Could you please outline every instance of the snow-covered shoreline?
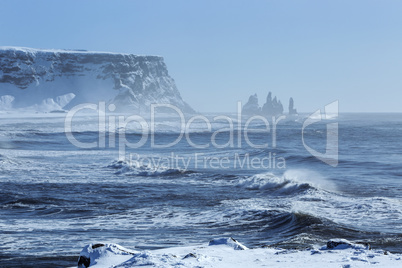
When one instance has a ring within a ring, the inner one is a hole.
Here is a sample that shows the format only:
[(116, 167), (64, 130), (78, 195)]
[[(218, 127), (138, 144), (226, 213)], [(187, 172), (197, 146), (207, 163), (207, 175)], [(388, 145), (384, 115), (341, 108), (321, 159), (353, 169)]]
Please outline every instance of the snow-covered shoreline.
[(368, 265), (375, 265), (375, 267), (400, 267), (402, 263), (402, 254), (392, 254), (384, 250), (371, 249), (369, 244), (352, 243), (343, 239), (331, 239), (325, 246), (303, 250), (293, 250), (269, 247), (250, 249), (232, 238), (219, 238), (211, 240), (209, 244), (203, 245), (161, 249), (149, 251), (145, 250), (130, 250), (115, 244), (89, 244), (83, 248), (78, 261), (78, 268), (94, 267), (98, 268), (109, 267), (134, 267), (138, 266), (147, 267), (266, 267), (315, 267), (320, 268), (324, 266), (329, 267), (364, 267)]

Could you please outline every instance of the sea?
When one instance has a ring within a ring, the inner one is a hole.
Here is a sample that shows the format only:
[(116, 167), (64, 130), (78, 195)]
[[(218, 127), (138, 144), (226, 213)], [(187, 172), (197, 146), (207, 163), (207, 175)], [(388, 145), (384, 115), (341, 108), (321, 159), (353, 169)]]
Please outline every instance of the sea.
[(216, 113), (180, 116), (173, 114), (161, 114), (155, 118), (137, 115), (83, 113), (73, 115), (65, 113), (25, 114), (0, 113), (0, 267), (76, 267), (80, 251), (85, 245), (98, 242), (119, 244), (127, 248), (148, 250), (181, 246), (206, 244), (213, 238), (232, 237), (250, 248), (275, 247), (300, 250), (324, 245), (330, 238), (343, 238), (356, 242), (369, 242), (371, 247), (402, 254), (402, 114), (347, 113), (332, 117), (305, 114), (266, 119)]

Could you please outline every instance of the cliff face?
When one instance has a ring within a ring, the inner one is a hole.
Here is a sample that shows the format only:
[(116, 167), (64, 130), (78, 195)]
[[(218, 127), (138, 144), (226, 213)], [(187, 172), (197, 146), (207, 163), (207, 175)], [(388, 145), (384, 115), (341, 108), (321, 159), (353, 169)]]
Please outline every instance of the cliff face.
[(169, 76), (167, 68), (162, 57), (152, 56), (139, 56), (127, 54), (65, 50), (41, 50), (24, 48), (2, 47), (0, 51), (0, 96), (8, 95), (14, 97), (11, 107), (16, 108), (39, 106), (51, 100), (56, 103), (60, 98), (67, 99), (63, 96), (74, 96), (70, 102), (61, 108), (69, 108), (80, 103), (104, 101), (109, 104), (114, 103), (118, 110), (137, 112), (139, 110), (149, 109), (151, 103), (162, 103), (175, 105), (184, 112), (193, 112), (192, 108), (186, 103), (182, 99), (173, 79)]

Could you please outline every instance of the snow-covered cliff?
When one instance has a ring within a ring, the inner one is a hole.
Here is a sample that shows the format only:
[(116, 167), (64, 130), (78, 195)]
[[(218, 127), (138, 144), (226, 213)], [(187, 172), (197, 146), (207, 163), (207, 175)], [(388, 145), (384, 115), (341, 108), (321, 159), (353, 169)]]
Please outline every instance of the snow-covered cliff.
[(20, 109), (31, 108), (44, 111), (63, 109), (68, 109), (78, 104), (88, 102), (95, 103), (102, 101), (115, 104), (118, 110), (131, 112), (148, 111), (150, 104), (155, 103), (173, 104), (185, 112), (193, 112), (192, 108), (182, 99), (173, 79), (169, 76), (167, 68), (162, 57), (154, 56), (140, 56), (129, 54), (124, 54), (101, 52), (92, 52), (80, 50), (47, 50), (12, 47), (0, 47), (0, 109)]

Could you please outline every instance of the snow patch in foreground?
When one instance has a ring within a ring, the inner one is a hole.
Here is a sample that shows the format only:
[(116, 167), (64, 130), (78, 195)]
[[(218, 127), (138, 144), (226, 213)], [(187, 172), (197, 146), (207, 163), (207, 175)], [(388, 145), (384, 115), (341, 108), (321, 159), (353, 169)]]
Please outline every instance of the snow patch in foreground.
[(139, 252), (127, 249), (121, 246), (114, 244), (90, 244), (85, 246), (81, 252), (78, 262), (78, 267), (111, 267), (117, 263), (122, 263), (130, 259), (134, 255), (139, 253)]
[(236, 240), (230, 237), (231, 238), (221, 238), (213, 239), (209, 242), (209, 246), (221, 245), (225, 245), (230, 247), (234, 249), (235, 250), (247, 250), (248, 248), (240, 243)]
[(267, 247), (247, 250), (247, 248), (232, 238), (218, 238), (210, 241), (208, 246), (195, 246), (171, 248), (148, 251), (135, 251), (127, 249), (115, 244), (92, 244), (85, 246), (80, 255), (78, 264), (78, 268), (125, 267), (206, 267), (298, 267), (320, 268), (324, 265), (327, 267), (365, 267), (368, 265), (375, 265), (375, 267), (401, 267), (402, 263), (401, 255), (397, 254), (392, 254), (382, 250), (371, 250), (368, 244), (364, 244), (353, 243), (343, 239), (333, 239), (328, 241), (327, 245), (318, 249), (303, 250), (301, 251)]

